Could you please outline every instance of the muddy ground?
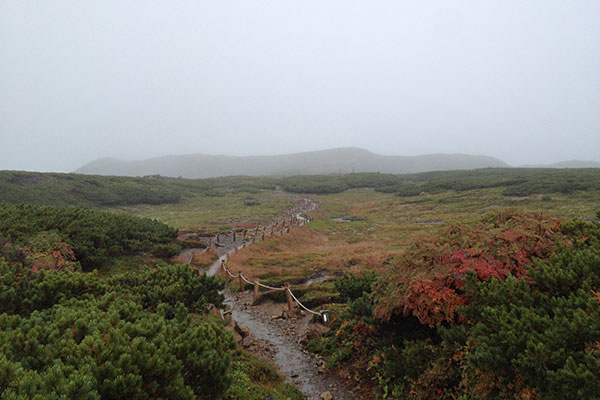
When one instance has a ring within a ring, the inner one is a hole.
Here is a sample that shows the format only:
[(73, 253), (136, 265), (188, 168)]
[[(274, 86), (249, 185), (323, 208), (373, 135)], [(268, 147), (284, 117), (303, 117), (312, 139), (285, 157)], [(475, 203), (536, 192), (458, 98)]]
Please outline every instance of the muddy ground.
[(304, 345), (310, 337), (326, 332), (328, 328), (324, 325), (313, 321), (311, 314), (288, 318), (282, 318), (286, 313), (287, 305), (266, 300), (258, 305), (252, 306), (252, 293), (248, 291), (241, 293), (233, 293), (225, 291), (226, 303), (233, 307), (232, 315), (234, 320), (241, 328), (249, 330), (249, 335), (241, 341), (242, 346), (248, 351), (274, 364), (289, 383), (294, 385), (309, 399), (318, 399), (321, 394), (328, 391), (332, 394), (334, 399), (350, 400), (364, 398), (352, 384), (325, 367), (325, 361), (320, 357), (304, 350)]

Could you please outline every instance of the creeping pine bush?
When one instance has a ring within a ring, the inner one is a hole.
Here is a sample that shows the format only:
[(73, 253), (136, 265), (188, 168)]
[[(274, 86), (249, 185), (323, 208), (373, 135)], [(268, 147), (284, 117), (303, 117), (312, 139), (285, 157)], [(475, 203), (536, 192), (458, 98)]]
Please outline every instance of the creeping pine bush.
[(3, 327), (0, 333), (0, 389), (4, 398), (23, 398), (47, 398), (64, 396), (71, 398), (141, 399), (155, 397), (178, 399), (193, 399), (194, 395), (207, 399), (217, 398), (228, 386), (227, 372), (234, 343), (230, 335), (209, 321), (195, 327), (185, 318), (168, 319), (145, 310), (131, 300), (102, 298), (75, 300), (32, 314), (28, 317), (0, 315), (0, 323)]
[(491, 396), (504, 396), (508, 393), (534, 394), (540, 399), (586, 399), (599, 398), (600, 388), (600, 225), (576, 221), (563, 226), (563, 231), (569, 234), (573, 242), (547, 259), (538, 261), (531, 273), (532, 283), (511, 277), (504, 282), (496, 280), (469, 284), (467, 290), (474, 302), (465, 310), (473, 323), (467, 339), (469, 374), (467, 382), (471, 389), (482, 375), (491, 378), (486, 388)]
[(355, 300), (361, 297), (365, 293), (371, 293), (371, 287), (377, 278), (377, 274), (373, 272), (369, 273), (366, 273), (362, 275), (349, 274), (345, 274), (340, 278), (335, 280), (335, 288), (340, 294), (340, 298), (343, 300)]
[(177, 236), (177, 230), (154, 220), (73, 207), (38, 206), (34, 205), (0, 203), (0, 238), (7, 238), (12, 244), (28, 245), (37, 234), (44, 232), (55, 232), (67, 243), (73, 247), (74, 254), (84, 269), (88, 270), (103, 267), (111, 258), (151, 250), (156, 256), (169, 257), (178, 253), (180, 249), (174, 242)]
[(235, 343), (230, 333), (210, 320), (193, 321), (189, 312), (205, 312), (209, 303), (220, 304), (222, 298), (217, 290), (223, 286), (219, 279), (198, 274), (184, 266), (168, 266), (119, 275), (108, 279), (90, 273), (48, 270), (34, 272), (19, 265), (0, 261), (0, 397), (4, 399), (137, 399), (159, 398), (180, 399), (218, 399), (230, 385), (228, 373), (235, 350)]

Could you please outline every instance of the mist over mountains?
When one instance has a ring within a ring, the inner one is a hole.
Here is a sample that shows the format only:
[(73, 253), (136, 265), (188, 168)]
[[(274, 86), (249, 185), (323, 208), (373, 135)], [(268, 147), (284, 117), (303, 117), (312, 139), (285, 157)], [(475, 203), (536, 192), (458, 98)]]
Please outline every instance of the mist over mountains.
[(236, 175), (259, 176), (275, 176), (364, 172), (375, 172), (399, 174), (441, 170), (471, 169), (493, 167), (508, 167), (509, 165), (497, 158), (484, 156), (459, 154), (436, 154), (416, 156), (383, 156), (360, 148), (339, 148), (326, 150), (269, 156), (236, 156), (196, 154), (167, 156), (135, 161), (122, 160), (111, 158), (102, 158), (87, 164), (77, 169), (76, 173), (105, 175), (136, 176), (157, 175), (190, 178), (205, 178)]
[[(170, 177), (181, 177), (195, 179), (240, 175), (251, 176), (279, 176), (365, 172), (376, 172), (397, 174), (436, 171), (512, 167), (505, 162), (494, 157), (462, 154), (434, 154), (415, 156), (389, 156), (381, 155), (359, 148), (339, 148), (326, 150), (267, 156), (237, 156), (197, 154), (164, 156), (141, 160), (123, 160), (112, 158), (102, 158), (91, 162), (75, 170), (76, 173), (101, 175), (134, 176), (160, 175)], [(519, 167), (536, 168), (600, 168), (600, 162), (572, 160), (542, 165), (523, 165)]]

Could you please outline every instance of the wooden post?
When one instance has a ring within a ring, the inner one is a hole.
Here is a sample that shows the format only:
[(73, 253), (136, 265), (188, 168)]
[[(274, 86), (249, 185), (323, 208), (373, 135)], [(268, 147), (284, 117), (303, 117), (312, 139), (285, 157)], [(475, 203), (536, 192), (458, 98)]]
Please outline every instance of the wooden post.
[(236, 239), (236, 233), (237, 232), (233, 231), (233, 240), (235, 243)]
[(286, 283), (285, 286), (286, 290), (285, 290), (287, 302), (288, 304), (288, 309), (291, 313), (292, 312), (294, 308), (293, 299), (289, 288), (289, 284)]
[(216, 242), (217, 244), (220, 243), (220, 233), (217, 233), (216, 238)]
[(225, 276), (225, 281), (226, 285), (229, 285), (230, 281), (230, 277), (231, 278), (229, 274), (225, 269), (225, 260), (221, 260), (221, 268), (222, 272)]
[(225, 320), (227, 325), (230, 326), (232, 325), (232, 306), (230, 305), (225, 305), (224, 312), (223, 311), (224, 320)]
[(242, 274), (240, 270), (238, 273), (239, 275), (239, 281), (240, 291), (243, 292), (245, 288), (244, 286), (244, 282), (242, 278)]
[(257, 301), (259, 296), (259, 286), (257, 281), (254, 281), (254, 286), (253, 299), (253, 303), (254, 305)]

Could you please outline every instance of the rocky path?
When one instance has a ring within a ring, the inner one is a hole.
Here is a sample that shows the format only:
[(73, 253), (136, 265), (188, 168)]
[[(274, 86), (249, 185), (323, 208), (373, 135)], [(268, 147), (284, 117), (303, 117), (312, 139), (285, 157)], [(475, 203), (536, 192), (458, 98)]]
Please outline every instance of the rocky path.
[[(296, 386), (310, 400), (326, 399), (345, 400), (363, 399), (360, 395), (350, 390), (347, 383), (327, 370), (322, 359), (318, 356), (304, 350), (303, 345), (308, 335), (322, 332), (328, 328), (318, 323), (312, 322), (312, 315), (305, 315), (287, 319), (281, 318), (283, 304), (266, 301), (256, 306), (251, 306), (252, 294), (248, 292), (234, 294), (225, 289), (226, 304), (231, 307), (233, 322), (249, 330), (249, 336), (243, 339), (242, 344), (249, 351), (272, 362), (286, 378), (288, 382)], [(283, 227), (282, 222), (295, 220), (300, 226), (308, 221), (302, 216), (317, 208), (318, 204), (312, 199), (295, 196), (296, 205), (261, 230), (269, 233), (273, 230), (275, 235), (289, 232), (290, 227)], [(258, 230), (251, 236), (233, 235), (220, 235), (218, 250), (220, 258), (205, 271), (208, 275), (215, 275), (219, 273), (221, 262), (226, 261), (228, 256), (242, 247), (263, 239), (262, 233)]]
[(327, 329), (322, 324), (312, 323), (312, 316), (303, 316), (287, 319), (279, 318), (282, 313), (282, 304), (268, 301), (257, 306), (251, 306), (252, 294), (248, 292), (236, 294), (225, 291), (226, 303), (233, 307), (232, 314), (234, 321), (249, 330), (250, 335), (243, 340), (243, 345), (246, 349), (262, 358), (270, 360), (286, 378), (288, 382), (294, 385), (304, 394), (307, 399), (320, 399), (328, 393), (336, 400), (344, 400), (361, 399), (360, 395), (350, 390), (346, 382), (325, 368), (324, 361), (317, 355), (308, 352), (302, 349), (308, 335), (321, 333)]

